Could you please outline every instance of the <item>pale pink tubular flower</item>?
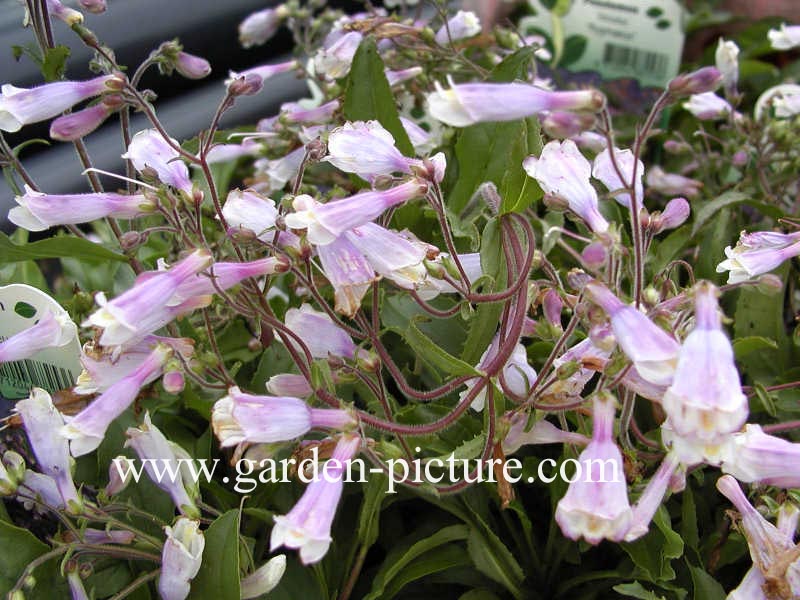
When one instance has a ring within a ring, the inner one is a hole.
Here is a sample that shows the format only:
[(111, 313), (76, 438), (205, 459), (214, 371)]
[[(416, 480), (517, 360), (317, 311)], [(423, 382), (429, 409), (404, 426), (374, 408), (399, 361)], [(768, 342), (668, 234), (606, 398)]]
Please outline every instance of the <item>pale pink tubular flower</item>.
[(280, 582), (286, 568), (286, 555), (280, 554), (272, 558), (252, 573), (241, 580), (240, 585), (241, 599), (246, 600), (258, 598), (272, 591)]
[(713, 92), (708, 92), (701, 94), (695, 94), (690, 96), (689, 100), (682, 104), (683, 108), (700, 120), (718, 120), (727, 118), (733, 111), (731, 105), (724, 99), (718, 96)]
[(258, 156), (265, 147), (255, 139), (244, 139), (241, 144), (217, 144), (213, 145), (206, 155), (206, 163), (213, 164), (231, 161), (246, 156)]
[(586, 285), (584, 290), (588, 297), (608, 314), (617, 343), (625, 354), (634, 364), (641, 377), (650, 382), (659, 385), (669, 385), (672, 380), (678, 360), (680, 346), (677, 341), (655, 324), (636, 308), (623, 303), (601, 283), (594, 281)]
[[(267, 191), (274, 190), (281, 190), (288, 182), (296, 177), (305, 158), (306, 150), (301, 146), (282, 157), (274, 160), (264, 159), (257, 160), (254, 164), (257, 174), (266, 176), (267, 182), (266, 187)], [(260, 186), (254, 186), (260, 191), (262, 191)]]
[(523, 167), (528, 175), (536, 180), (545, 192), (567, 202), (570, 210), (584, 220), (589, 228), (596, 233), (602, 233), (608, 230), (609, 223), (598, 211), (598, 196), (590, 182), (591, 166), (587, 159), (583, 156), (573, 141), (567, 140), (562, 142), (552, 141), (545, 145), (540, 157), (530, 156), (523, 161)]
[[(91, 600), (85, 589), (83, 584), (83, 580), (80, 574), (78, 566), (76, 565), (71, 570), (69, 567), (65, 568), (66, 579), (70, 590), (70, 596), (71, 600)], [(67, 566), (71, 566), (69, 562)]]
[(62, 21), (70, 27), (76, 24), (83, 23), (84, 19), (83, 14), (78, 11), (64, 5), (58, 0), (47, 0), (47, 6), (50, 15)]
[(64, 418), (54, 405), (49, 394), (41, 388), (33, 388), (29, 397), (16, 403), (15, 409), (22, 419), (28, 439), (41, 471), (54, 479), (63, 502), (71, 512), (79, 512), (83, 503), (72, 479), (69, 450), (67, 440), (56, 434), (64, 423)]
[(429, 257), (430, 247), (419, 243), (415, 243), (399, 234), (374, 223), (366, 223), (343, 234), (346, 238), (366, 259), (374, 270), (380, 275), (391, 280), (400, 287), (407, 289), (414, 289), (420, 285), (428, 273), (422, 261)]
[(274, 228), (278, 212), (274, 201), (250, 189), (243, 190), (235, 189), (229, 193), (222, 209), (222, 214), (228, 225), (230, 233), (240, 230), (246, 230), (251, 232), (259, 239), (266, 242), (271, 241), (274, 236)]
[(17, 132), (22, 126), (46, 120), (56, 116), (82, 101), (109, 91), (118, 91), (124, 83), (121, 75), (104, 75), (85, 81), (60, 81), (46, 84), (30, 89), (22, 89), (9, 84), (3, 85), (0, 95), (0, 131)]
[(137, 171), (141, 172), (148, 167), (155, 171), (160, 181), (177, 189), (185, 192), (191, 196), (193, 190), (193, 186), (187, 166), (182, 160), (179, 153), (173, 146), (178, 146), (178, 142), (171, 138), (167, 141), (156, 129), (146, 129), (135, 134), (122, 158), (131, 160)]
[(116, 382), (132, 373), (146, 360), (156, 346), (160, 344), (169, 348), (185, 362), (191, 361), (194, 351), (194, 341), (188, 338), (173, 338), (150, 335), (135, 344), (128, 346), (122, 352), (106, 351), (91, 344), (85, 344), (80, 359), (83, 370), (76, 380), (76, 384), (72, 391), (78, 394), (93, 394), (103, 392)]
[(412, 79), (420, 75), (423, 71), (422, 67), (418, 66), (400, 70), (385, 70), (385, 75), (390, 86), (396, 85)]
[[(536, 371), (528, 363), (526, 347), (521, 344), (517, 343), (502, 370), (502, 378), (498, 378), (504, 392), (516, 401), (520, 401), (526, 398), (530, 389), (537, 377)], [(482, 370), (497, 356), (500, 346), (500, 338), (498, 332), (479, 360), (477, 368)], [(484, 386), (472, 400), (471, 407), (477, 411), (482, 411), (486, 401), (486, 387)], [(467, 380), (465, 389), (459, 394), (462, 400), (478, 382), (478, 378)]]
[(298, 63), (295, 59), (281, 63), (265, 64), (250, 68), (240, 72), (230, 72), (229, 77), (225, 82), (226, 85), (230, 85), (235, 80), (241, 77), (254, 76), (260, 78), (262, 82), (278, 74), (291, 71), (298, 67)]
[(780, 529), (767, 521), (755, 507), (749, 502), (735, 478), (729, 475), (725, 475), (717, 480), (717, 488), (735, 507), (742, 517), (742, 525), (753, 565), (733, 598), (752, 600), (770, 597), (763, 594), (746, 596), (745, 592), (753, 591), (759, 587), (757, 584), (774, 589), (784, 589), (788, 593), (785, 597), (795, 598), (800, 592), (800, 580), (795, 566), (796, 562), (787, 564), (785, 559), (790, 552), (796, 552), (796, 547), (793, 538), (794, 531), (788, 531), (796, 522), (794, 515), (784, 512), (779, 520)]
[(632, 513), (629, 503), (621, 453), (613, 440), (615, 400), (609, 393), (597, 393), (593, 401), (593, 439), (578, 457), (582, 472), (571, 482), (565, 496), (558, 502), (555, 518), (565, 536), (575, 540), (582, 537), (594, 546), (604, 539), (619, 541), (625, 537), (632, 520)]
[(32, 356), (38, 352), (47, 348), (60, 347), (70, 343), (76, 336), (77, 330), (75, 325), (66, 313), (56, 314), (48, 313), (40, 317), (35, 324), (0, 343), (0, 363), (23, 360)]
[(738, 372), (735, 365), (732, 344), (722, 329), (721, 320), (717, 299), (718, 289), (708, 282), (700, 282), (695, 288), (695, 327), (682, 343), (672, 384), (665, 394), (661, 403), (677, 434), (705, 441), (709, 441), (739, 430), (748, 417), (748, 401), (742, 391)]
[(168, 440), (159, 429), (152, 424), (149, 413), (145, 413), (144, 423), (137, 428), (128, 428), (126, 432), (127, 440), (124, 446), (133, 448), (140, 460), (144, 463), (146, 472), (155, 485), (170, 495), (171, 499), (183, 516), (194, 518), (200, 517), (200, 512), (194, 501), (199, 494), (197, 477), (192, 474), (193, 468), (186, 466), (194, 460), (183, 448)]
[[(292, 308), (287, 311), (284, 318), (285, 325), (303, 341), (313, 358), (327, 358), (329, 354), (335, 356), (347, 359), (355, 359), (357, 354), (361, 356), (366, 356), (365, 351), (359, 349), (347, 333), (335, 324), (331, 317), (325, 313), (317, 310), (307, 304), (303, 304), (300, 308)], [(278, 334), (283, 343), (295, 347), (295, 341), (290, 335)]]
[(356, 52), (363, 38), (362, 34), (356, 31), (349, 31), (332, 43), (320, 49), (314, 58), (314, 66), (316, 73), (323, 75), (330, 79), (338, 79), (344, 77), (349, 73), (352, 62)]
[(344, 235), (335, 239), (330, 243), (316, 247), (323, 272), (334, 289), (335, 311), (352, 318), (360, 307), (362, 300), (372, 283), (377, 280), (378, 276), (366, 258), (352, 242)]
[(703, 185), (701, 181), (693, 179), (674, 173), (666, 173), (659, 165), (654, 165), (649, 170), (646, 178), (646, 182), (649, 187), (658, 192), (667, 196), (682, 196), (690, 198), (694, 198), (699, 195)]
[(238, 30), (240, 43), (245, 48), (261, 45), (273, 37), (281, 23), (288, 15), (288, 10), (282, 4), (274, 8), (270, 8), (252, 13), (240, 23)]
[(226, 395), (214, 404), (211, 421), (213, 430), (223, 448), (234, 446), (244, 443), (269, 443), (290, 441), (303, 435), (313, 428), (320, 428), (340, 430), (352, 428), (356, 423), (350, 413), (341, 409), (311, 408), (300, 398), (255, 395), (244, 393), (237, 387), (231, 387)]
[(562, 430), (548, 421), (543, 419), (535, 422), (529, 430), (525, 430), (528, 420), (528, 415), (520, 413), (515, 413), (512, 418), (509, 430), (502, 442), (502, 447), (504, 454), (511, 455), (524, 445), (549, 444), (574, 444), (578, 446), (586, 446), (590, 440), (585, 436), (581, 434)]
[(578, 367), (574, 373), (564, 379), (560, 379), (548, 387), (547, 394), (562, 395), (573, 397), (580, 396), (584, 388), (594, 374), (603, 368), (608, 360), (611, 351), (596, 346), (589, 337), (570, 348), (553, 362), (553, 366), (556, 370), (567, 367), (572, 364)]
[(21, 481), (17, 490), (16, 496), (21, 502), (26, 510), (33, 510), (38, 513), (43, 514), (47, 512), (47, 508), (40, 507), (38, 503), (57, 509), (63, 509), (67, 507), (61, 494), (58, 486), (54, 478), (48, 475), (27, 469), (24, 474), (23, 480)]
[(195, 578), (201, 566), (205, 543), (204, 535), (199, 528), (199, 522), (185, 517), (180, 517), (173, 527), (165, 526), (166, 540), (162, 549), (161, 571), (158, 583), (159, 597), (163, 600), (185, 600), (191, 590), (191, 580)]
[(742, 231), (738, 242), (735, 248), (725, 247), (725, 254), (727, 259), (719, 264), (715, 270), (719, 273), (729, 270), (728, 283), (738, 283), (768, 272), (776, 268), (785, 261), (796, 256), (800, 255), (800, 231), (787, 234), (769, 231), (749, 233)]
[(445, 45), (452, 41), (456, 41), (472, 37), (480, 33), (482, 28), (479, 17), (473, 12), (460, 10), (446, 22), (435, 34), (435, 40), (437, 44)]
[(29, 231), (42, 231), (55, 226), (85, 223), (108, 217), (120, 219), (131, 219), (152, 212), (155, 208), (155, 202), (142, 194), (125, 195), (109, 192), (78, 194), (47, 194), (33, 190), (26, 185), (24, 194), (15, 198), (19, 206), (12, 208), (9, 212), (9, 220), (18, 226)]
[(544, 111), (561, 110), (576, 110), (599, 111), (605, 104), (605, 96), (596, 90), (567, 91), (549, 91), (526, 83), (481, 83), (455, 84), (450, 80), (450, 89), (445, 90), (436, 82), (436, 91), (427, 96), (428, 112), (433, 118), (455, 127), (463, 127), (481, 122), (492, 121), (509, 121), (536, 115)]
[(596, 119), (594, 115), (589, 113), (580, 113), (564, 111), (550, 111), (540, 116), (541, 125), (544, 132), (550, 137), (563, 139), (566, 138), (572, 138), (593, 127), (595, 123)]
[(761, 427), (755, 424), (747, 424), (743, 432), (734, 434), (731, 452), (721, 466), (723, 472), (732, 475), (741, 482), (756, 483), (784, 488), (800, 488), (800, 474), (797, 467), (800, 456), (800, 445), (778, 437), (764, 433)]
[(285, 373), (273, 375), (265, 384), (266, 389), (271, 395), (278, 396), (291, 396), (301, 398), (306, 398), (312, 395), (314, 392), (304, 375)]
[(649, 529), (649, 525), (662, 502), (669, 486), (671, 478), (680, 467), (680, 462), (674, 454), (668, 453), (664, 458), (659, 468), (648, 483), (643, 492), (633, 507), (631, 524), (623, 539), (628, 542), (633, 541), (645, 535)]
[(110, 386), (98, 397), (60, 429), (60, 434), (65, 439), (70, 441), (70, 449), (73, 456), (82, 456), (96, 449), (103, 440), (109, 425), (129, 407), (138, 395), (142, 387), (158, 378), (162, 373), (164, 364), (171, 355), (171, 350), (164, 346), (157, 346), (137, 368)]
[(780, 29), (771, 29), (768, 33), (769, 40), (773, 48), (777, 50), (788, 50), (800, 46), (800, 25), (788, 25), (782, 23)]
[(240, 283), (248, 278), (257, 278), (281, 272), (285, 272), (288, 268), (288, 260), (282, 256), (272, 256), (248, 262), (218, 262), (199, 274), (189, 277), (180, 284), (167, 304), (169, 306), (179, 305), (195, 297), (215, 294), (220, 290), (224, 291)]
[(138, 340), (162, 326), (180, 312), (165, 310), (174, 293), (183, 282), (207, 267), (211, 260), (210, 254), (203, 250), (197, 250), (169, 269), (136, 285), (111, 301), (107, 301), (102, 293), (97, 294), (96, 299), (101, 308), (88, 317), (83, 326), (100, 327), (103, 331), (99, 341), (102, 346), (120, 345)]
[(101, 14), (106, 11), (107, 7), (106, 0), (79, 0), (79, 4), (88, 11), (93, 14)]
[(714, 91), (719, 87), (723, 79), (723, 74), (715, 67), (711, 66), (707, 66), (688, 73), (682, 73), (678, 75), (670, 81), (667, 87), (668, 91), (673, 95), (678, 97)]
[(286, 103), (281, 106), (280, 120), (287, 123), (314, 124), (321, 124), (329, 122), (332, 118), (334, 114), (339, 108), (340, 104), (338, 100), (333, 100), (313, 108), (306, 108), (295, 102)]
[(668, 448), (679, 459), (681, 463), (687, 466), (693, 466), (703, 463), (714, 466), (718, 466), (729, 458), (733, 443), (733, 436), (727, 434), (718, 436), (709, 440), (705, 440), (689, 435), (682, 435), (678, 434), (670, 420), (666, 419), (661, 426), (661, 436), (663, 445)]
[(344, 434), (338, 441), (331, 458), (325, 466), (321, 476), (309, 483), (302, 497), (287, 515), (276, 516), (270, 540), (270, 549), (274, 550), (281, 546), (300, 550), (300, 561), (306, 565), (316, 563), (324, 557), (332, 541), (330, 531), (337, 507), (343, 488), (343, 480), (346, 470), (346, 463), (355, 457), (361, 446), (361, 439), (358, 435)]
[(104, 530), (88, 528), (83, 531), (83, 539), (86, 543), (95, 544), (115, 544), (126, 545), (130, 544), (135, 540), (136, 536), (133, 532), (125, 530)]
[(421, 164), (419, 160), (406, 158), (396, 147), (394, 137), (377, 121), (364, 121), (349, 122), (331, 132), (328, 141), (328, 155), (323, 159), (342, 171), (355, 174), (367, 181), (372, 181), (379, 175), (390, 175), (397, 172), (410, 174), (412, 165)]
[(437, 142), (433, 135), (413, 121), (405, 117), (401, 116), (400, 121), (418, 155), (427, 155), (436, 147)]
[(294, 213), (286, 214), (285, 221), (288, 228), (300, 230), (305, 229), (307, 238), (311, 244), (320, 245), (330, 244), (345, 232), (369, 222), (381, 215), (387, 209), (404, 203), (425, 194), (428, 186), (420, 180), (413, 179), (387, 190), (362, 192), (346, 198), (333, 200), (321, 205), (308, 195), (298, 195), (293, 202)]
[(181, 75), (186, 78), (195, 80), (204, 78), (210, 74), (212, 69), (210, 63), (204, 58), (181, 51), (177, 55), (175, 62), (175, 70)]
[(715, 53), (715, 63), (718, 69), (722, 74), (722, 84), (727, 94), (735, 92), (737, 87), (739, 72), (739, 63), (738, 58), (740, 50), (735, 42), (720, 37)]
[[(622, 150), (614, 148), (615, 161), (626, 181), (621, 180), (614, 165), (609, 149), (607, 148), (600, 152), (594, 160), (592, 174), (597, 179), (601, 181), (610, 192), (616, 192), (628, 187), (633, 176), (634, 166), (634, 157), (632, 151), (628, 149)], [(634, 188), (635, 192), (636, 204), (640, 211), (643, 207), (644, 194), (642, 180), (644, 173), (644, 165), (641, 160), (636, 160), (636, 180)], [(631, 210), (631, 195), (627, 192), (621, 192), (614, 195), (615, 200), (621, 205)]]
[(59, 117), (52, 121), (49, 134), (52, 139), (63, 141), (73, 141), (81, 138), (96, 130), (113, 113), (123, 105), (120, 97), (108, 95), (103, 101), (78, 111)]

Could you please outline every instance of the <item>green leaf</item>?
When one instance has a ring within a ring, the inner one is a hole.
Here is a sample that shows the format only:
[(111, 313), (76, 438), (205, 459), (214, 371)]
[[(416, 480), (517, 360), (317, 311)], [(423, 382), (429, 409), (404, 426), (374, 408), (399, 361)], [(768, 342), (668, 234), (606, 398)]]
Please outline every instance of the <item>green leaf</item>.
[(723, 587), (709, 574), (704, 569), (690, 565), (688, 565), (691, 575), (693, 584), (694, 592), (693, 596), (694, 600), (725, 600), (726, 594)]
[(691, 236), (691, 231), (689, 226), (682, 226), (671, 233), (654, 245), (654, 249), (647, 254), (646, 261), (650, 266), (653, 273), (660, 273), (669, 263), (677, 258), (682, 250), (684, 250)]
[(349, 121), (364, 120), (377, 120), (393, 135), (397, 148), (407, 156), (415, 156), (414, 149), (400, 121), (394, 97), (384, 72), (385, 67), (377, 51), (374, 38), (368, 36), (361, 43), (355, 54), (345, 88), (344, 115)]
[[(4, 598), (8, 591), (12, 588), (30, 562), (49, 551), (49, 547), (38, 539), (30, 532), (4, 521), (0, 521), (0, 579), (0, 593)], [(52, 598), (53, 589), (52, 584), (56, 582), (56, 569), (57, 561), (50, 561), (39, 567), (32, 573), (40, 583), (30, 591), (26, 590), (26, 598)]]
[(511, 54), (498, 64), (492, 71), (489, 77), (492, 81), (499, 82), (512, 82), (517, 79), (527, 79), (527, 75), (534, 59), (535, 49), (531, 46), (526, 46)]
[(757, 351), (769, 349), (777, 349), (778, 345), (774, 340), (761, 336), (750, 336), (748, 337), (740, 338), (733, 340), (733, 348), (737, 360), (740, 360), (751, 353)]
[(423, 361), (431, 368), (438, 369), (451, 376), (470, 375), (479, 375), (475, 368), (471, 365), (451, 355), (439, 345), (435, 343), (418, 328), (417, 323), (422, 317), (413, 317), (405, 328), (393, 326), (387, 328), (400, 334), (419, 357)]
[(360, 512), (357, 533), (357, 538), (361, 544), (367, 547), (372, 546), (377, 539), (379, 531), (380, 512), (383, 501), (387, 495), (385, 491), (387, 488), (387, 477), (381, 473), (379, 474), (372, 474), (364, 492), (364, 496)]
[[(764, 346), (757, 352), (747, 353), (737, 357), (747, 374), (756, 380), (771, 381), (786, 371), (791, 363), (790, 343), (783, 319), (784, 301), (783, 294), (766, 295), (752, 288), (741, 288), (734, 315), (734, 339), (763, 338), (775, 343), (775, 349)], [(785, 282), (790, 266), (786, 263), (773, 273)]]
[(471, 528), (468, 540), (468, 551), (477, 569), (492, 579), (502, 584), (516, 598), (523, 598), (521, 586), (524, 576), (523, 571), (514, 557), (505, 545), (481, 520), (481, 528), (475, 527)]
[(637, 581), (632, 583), (620, 584), (614, 587), (613, 590), (624, 596), (629, 597), (636, 598), (640, 600), (665, 600), (663, 596), (656, 595), (653, 591), (648, 590), (642, 586), (642, 584)]
[(404, 586), (411, 582), (429, 575), (458, 567), (465, 568), (471, 568), (472, 564), (469, 556), (463, 547), (453, 544), (447, 544), (435, 551), (419, 557), (413, 561), (403, 570), (401, 574), (390, 582), (380, 600), (388, 600), (396, 596)]
[(80, 238), (67, 236), (60, 236), (22, 245), (15, 245), (6, 234), (0, 232), (0, 264), (19, 262), (49, 258), (71, 257), (88, 261), (118, 261), (123, 262), (128, 260), (125, 256), (109, 250), (101, 245)]
[(371, 591), (363, 600), (383, 600), (389, 598), (384, 593), (386, 589), (395, 578), (399, 578), (404, 584), (428, 573), (420, 574), (412, 571), (411, 575), (415, 576), (410, 578), (404, 575), (404, 570), (416, 559), (424, 555), (429, 559), (435, 558), (436, 553), (430, 552), (440, 547), (457, 541), (466, 540), (469, 534), (469, 528), (465, 525), (452, 525), (439, 530), (435, 533), (420, 540), (408, 547), (402, 546), (389, 553), (375, 577)]
[(665, 508), (661, 505), (655, 515), (649, 533), (643, 537), (633, 542), (620, 544), (648, 580), (655, 583), (673, 580), (676, 575), (671, 565), (672, 559), (680, 557), (683, 553), (683, 539), (671, 527), (669, 516)]
[(238, 509), (233, 509), (225, 513), (214, 521), (205, 532), (205, 546), (202, 565), (197, 575), (191, 584), (190, 600), (200, 600), (211, 598), (218, 600), (240, 600), (239, 547), (239, 534), (240, 514)]
[(585, 53), (588, 42), (587, 38), (582, 35), (572, 35), (566, 38), (562, 57), (559, 66), (566, 68), (579, 60)]
[(62, 45), (58, 45), (53, 48), (46, 50), (41, 68), (42, 73), (45, 81), (50, 82), (56, 81), (62, 79), (66, 68), (66, 61), (70, 54), (70, 49), (66, 46)]
[(747, 201), (751, 197), (743, 193), (733, 190), (724, 193), (715, 199), (703, 204), (695, 213), (694, 223), (692, 230), (692, 238), (696, 235), (704, 225), (722, 209), (737, 204)]

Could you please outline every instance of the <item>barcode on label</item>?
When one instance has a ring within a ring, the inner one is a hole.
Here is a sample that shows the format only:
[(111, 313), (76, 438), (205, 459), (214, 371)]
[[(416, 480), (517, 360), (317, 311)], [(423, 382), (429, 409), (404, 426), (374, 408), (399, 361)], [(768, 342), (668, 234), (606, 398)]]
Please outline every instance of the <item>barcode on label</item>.
[(629, 69), (637, 75), (646, 73), (658, 78), (665, 75), (668, 64), (668, 56), (664, 54), (616, 44), (606, 43), (603, 54), (603, 64), (609, 66), (620, 69)]
[(23, 389), (34, 387), (40, 387), (52, 392), (69, 388), (74, 385), (74, 378), (69, 370), (46, 363), (26, 359), (20, 361), (16, 361), (0, 364), (0, 379), (4, 379), (16, 387)]

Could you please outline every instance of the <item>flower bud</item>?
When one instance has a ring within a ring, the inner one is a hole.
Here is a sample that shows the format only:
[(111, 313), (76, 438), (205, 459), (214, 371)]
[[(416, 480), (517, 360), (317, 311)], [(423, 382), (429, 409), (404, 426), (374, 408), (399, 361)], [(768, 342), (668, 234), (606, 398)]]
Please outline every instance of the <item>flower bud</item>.
[(693, 72), (680, 74), (670, 81), (667, 88), (670, 93), (676, 97), (680, 97), (689, 96), (693, 94), (700, 94), (716, 90), (722, 82), (723, 76), (721, 72), (715, 67), (710, 66), (701, 68)]
[(548, 136), (561, 139), (570, 138), (577, 135), (586, 130), (591, 129), (594, 125), (596, 120), (594, 115), (589, 113), (576, 113), (564, 111), (553, 111), (548, 113), (541, 121), (542, 128)]
[(739, 167), (745, 166), (749, 160), (749, 156), (746, 150), (739, 150), (732, 156), (731, 162), (734, 166)]
[(256, 75), (244, 75), (233, 80), (228, 86), (229, 93), (233, 96), (248, 96), (257, 94), (263, 87), (263, 82), (262, 78)]
[(691, 146), (687, 143), (682, 141), (672, 140), (666, 140), (663, 145), (664, 150), (670, 154), (676, 155), (685, 153), (691, 150)]
[(197, 56), (182, 51), (177, 54), (175, 62), (175, 69), (184, 77), (190, 79), (201, 79), (207, 76), (211, 73), (211, 67), (208, 61), (201, 57)]
[(607, 254), (605, 246), (599, 242), (592, 242), (585, 247), (581, 253), (581, 258), (586, 266), (593, 269), (601, 269), (607, 260)]
[(690, 207), (688, 201), (681, 197), (670, 200), (662, 213), (655, 213), (651, 216), (650, 227), (655, 235), (669, 229), (674, 229), (682, 225), (688, 219), (690, 212)]
[(177, 394), (184, 390), (185, 380), (183, 372), (179, 370), (173, 370), (165, 373), (162, 379), (162, 384), (165, 391), (171, 394)]
[(254, 572), (241, 580), (240, 590), (242, 600), (257, 598), (268, 593), (276, 587), (280, 581), (286, 569), (286, 556), (282, 554), (274, 557)]

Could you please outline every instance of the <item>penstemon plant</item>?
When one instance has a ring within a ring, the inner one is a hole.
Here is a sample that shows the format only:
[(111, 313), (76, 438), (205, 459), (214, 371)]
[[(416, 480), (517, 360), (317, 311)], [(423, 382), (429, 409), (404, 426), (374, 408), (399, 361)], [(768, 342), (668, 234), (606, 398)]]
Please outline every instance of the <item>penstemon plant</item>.
[[(483, 28), (475, 13), (407, 2), (348, 16), (317, 2), (292, 1), (251, 14), (238, 29), (243, 47), (263, 46), (283, 26), (295, 39), (295, 58), (229, 74), (211, 123), (198, 123), (194, 139), (176, 141), (160, 121), (154, 93), (139, 86), (148, 69), (201, 80), (212, 66), (169, 40), (133, 70), (117, 63), (112, 49), (84, 25), (84, 14), (55, 0), (25, 0), (25, 19), (47, 82), (27, 90), (4, 84), (0, 98), (0, 160), (16, 205), (7, 214), (18, 230), (0, 241), (1, 282), (33, 284), (54, 296), (68, 312), (42, 312), (31, 326), (0, 341), (0, 374), (23, 372), (42, 352), (68, 348), (79, 337), (81, 371), (67, 387), (26, 375), (20, 381), (29, 391), (6, 420), (0, 476), (0, 587), (7, 598), (373, 598), (717, 598), (787, 600), (800, 597), (800, 546), (795, 544), (800, 482), (797, 335), (791, 331), (797, 300), (792, 258), (800, 254), (796, 142), (800, 88), (781, 75), (748, 78), (734, 41), (719, 40), (713, 65), (690, 69), (671, 80), (643, 117), (618, 112), (601, 90), (565, 83), (550, 49), (508, 27)], [(87, 177), (85, 194), (41, 189), (25, 168), (27, 142), (11, 148), (7, 134), (49, 120), (51, 139), (74, 145)], [(282, 105), (278, 114), (228, 132), (220, 121), (242, 96), (257, 96), (287, 72), (307, 80), (310, 97)], [(125, 148), (117, 174), (96, 170), (84, 139), (110, 119), (118, 119)], [(63, 80), (64, 52), (52, 35), (64, 26), (95, 53), (91, 80)], [(800, 27), (785, 24), (759, 34), (780, 53), (800, 45)], [(57, 274), (45, 279), (36, 261), (59, 258)], [(85, 0), (80, 9), (103, 14), (106, 2)], [(142, 112), (149, 126), (132, 131), (131, 113)]]

